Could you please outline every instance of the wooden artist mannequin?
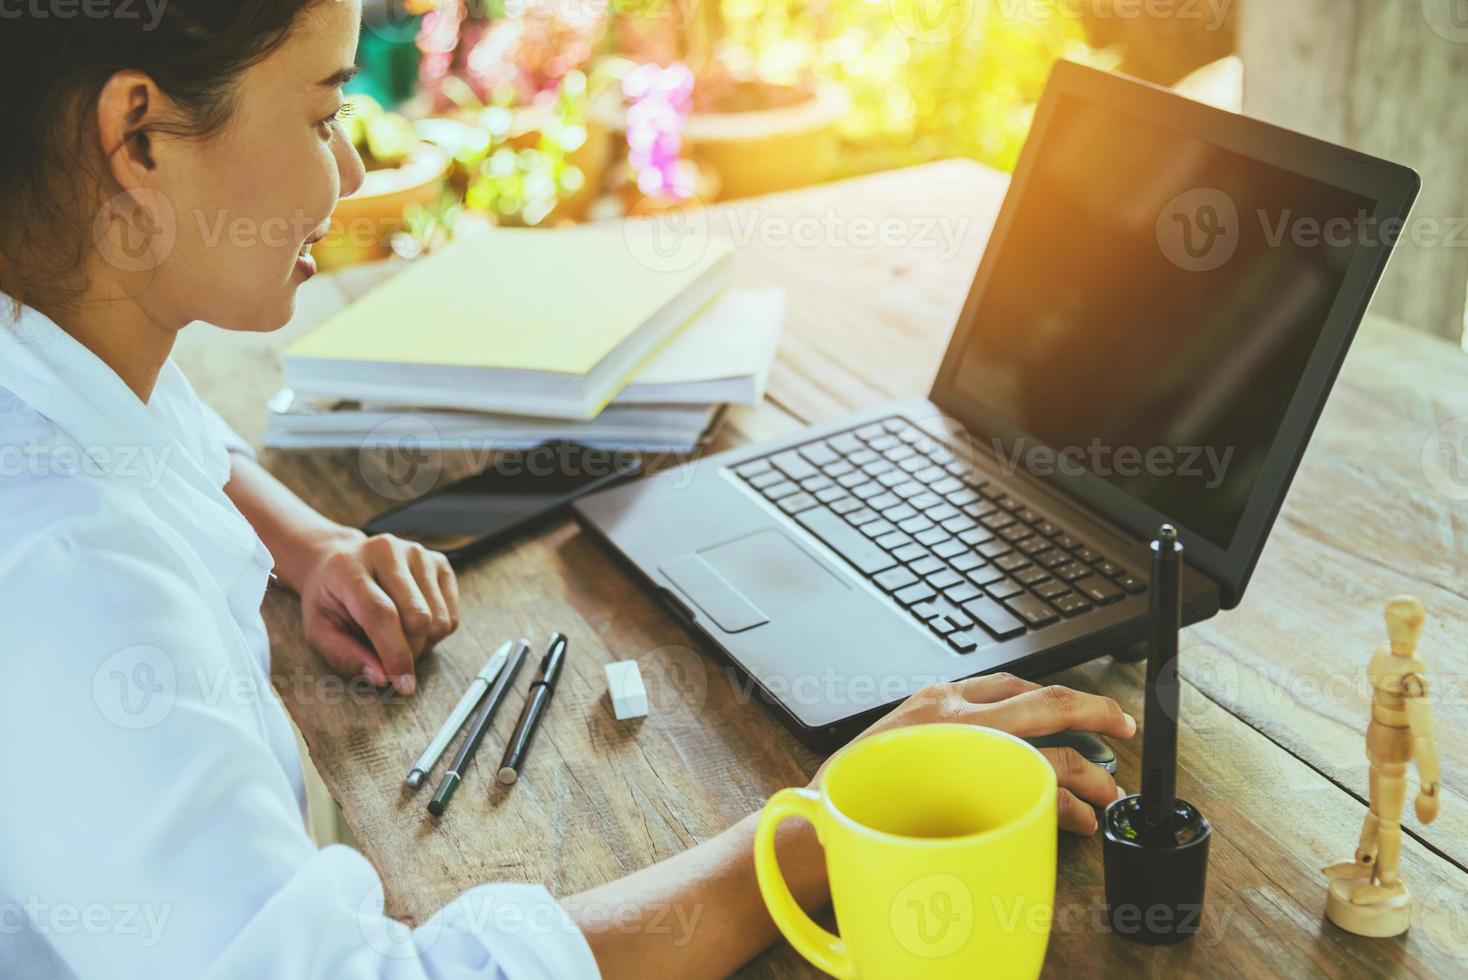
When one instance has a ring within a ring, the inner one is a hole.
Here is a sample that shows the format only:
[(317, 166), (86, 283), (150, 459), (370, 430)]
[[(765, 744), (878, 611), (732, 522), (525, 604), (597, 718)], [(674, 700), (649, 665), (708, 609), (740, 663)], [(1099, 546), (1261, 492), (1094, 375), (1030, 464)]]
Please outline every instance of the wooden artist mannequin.
[(1396, 597), (1388, 602), (1385, 615), (1390, 642), (1377, 650), (1367, 670), (1373, 690), (1372, 713), (1365, 743), (1370, 764), (1369, 807), (1354, 860), (1335, 863), (1323, 869), (1330, 880), (1327, 916), (1340, 927), (1355, 934), (1381, 937), (1401, 934), (1410, 926), (1411, 914), (1410, 896), (1398, 873), (1408, 762), (1416, 760), (1420, 785), (1414, 808), (1421, 823), (1431, 823), (1437, 815), (1439, 796), (1439, 763), (1433, 728), (1425, 665), (1415, 651), (1424, 620), (1424, 608), (1415, 597)]

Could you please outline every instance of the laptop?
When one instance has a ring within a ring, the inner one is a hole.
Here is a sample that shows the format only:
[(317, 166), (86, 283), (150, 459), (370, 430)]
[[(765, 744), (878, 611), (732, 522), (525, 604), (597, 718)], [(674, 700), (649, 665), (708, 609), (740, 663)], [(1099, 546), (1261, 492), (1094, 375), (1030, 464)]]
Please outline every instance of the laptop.
[(577, 502), (578, 519), (620, 555), (687, 625), (728, 657), (801, 740), (819, 751), (839, 745), (922, 685), (998, 671), (1034, 678), (1143, 642), (1147, 628), (1148, 544), (1164, 521), (1176, 526), (1185, 548), (1183, 619), (1192, 624), (1238, 604), (1420, 181), (1410, 169), (1185, 99), (1145, 83), (1062, 61), (1052, 75), (932, 389), (767, 443), (747, 445)]

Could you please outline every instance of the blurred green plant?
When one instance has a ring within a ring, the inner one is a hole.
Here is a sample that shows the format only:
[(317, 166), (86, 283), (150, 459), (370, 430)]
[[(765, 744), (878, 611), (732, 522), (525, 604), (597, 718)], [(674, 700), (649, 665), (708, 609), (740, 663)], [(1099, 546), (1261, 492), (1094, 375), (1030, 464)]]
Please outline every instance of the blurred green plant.
[(1110, 68), (1116, 58), (1090, 48), (1072, 5), (1064, 0), (1031, 0), (1027, 3), (1006, 3), (1001, 0), (835, 0), (828, 4), (798, 0), (722, 0), (725, 38), (716, 49), (720, 60), (771, 81), (795, 84), (810, 73), (841, 83), (851, 97), (851, 109), (840, 128), (847, 152), (842, 154), (843, 175), (900, 166), (948, 157), (970, 157), (1005, 170), (1013, 169), (1050, 68), (1061, 57)]
[[(1113, 68), (1117, 57), (1090, 48), (1072, 0), (1029, 0), (1023, 4), (996, 0), (706, 0), (707, 9), (685, 25), (672, 16), (642, 22), (635, 7), (618, 9), (612, 35), (620, 53), (636, 59), (661, 61), (689, 47), (708, 51), (707, 60), (692, 59), (700, 86), (695, 91), (695, 106), (737, 102), (734, 80), (757, 81), (795, 95), (808, 94), (816, 77), (840, 82), (851, 97), (851, 109), (840, 130), (846, 147), (839, 176), (956, 156), (970, 157), (1003, 169), (1012, 170), (1051, 65), (1060, 57)], [(719, 109), (739, 111), (739, 104), (719, 105)]]
[(480, 108), (476, 117), (478, 126), (454, 154), (456, 164), (469, 175), (463, 203), (472, 210), (494, 215), (499, 222), (536, 226), (551, 215), (560, 199), (577, 193), (584, 186), (585, 176), (568, 158), (587, 140), (588, 83), (585, 73), (573, 69), (560, 80), (552, 103), (536, 115), (533, 145), (519, 145), (512, 91), (497, 91), (493, 96), (500, 101)]
[[(989, 0), (893, 0), (881, 3), (843, 3), (839, 29), (821, 53), (820, 69), (846, 86), (852, 97), (852, 110), (841, 131), (854, 152), (847, 158), (853, 169), (875, 169), (948, 157), (970, 157), (1007, 171), (1014, 167), (1052, 65), (1061, 57), (1104, 66), (1112, 59), (1091, 49), (1069, 4), (1062, 2), (1015, 4)], [(954, 5), (943, 18), (924, 13), (924, 5), (936, 2)]]
[[(969, 157), (1006, 170), (1013, 168), (1050, 68), (1061, 57), (1113, 68), (1118, 58), (1089, 46), (1072, 0), (692, 0), (434, 0), (419, 33), (424, 107), (466, 124), (447, 146), (455, 161), (455, 187), (463, 199), (409, 215), (407, 237), (430, 249), (453, 229), (454, 207), (505, 224), (537, 225), (557, 222), (557, 206), (584, 189), (587, 177), (571, 158), (586, 141), (590, 97), (608, 81), (609, 65), (686, 61), (695, 71), (694, 111), (736, 112), (783, 105), (809, 97), (820, 78), (838, 82), (850, 96), (850, 109), (839, 130), (843, 145), (837, 177), (957, 156)], [(412, 143), (404, 120), (370, 107), (348, 123), (368, 159), (390, 166)]]

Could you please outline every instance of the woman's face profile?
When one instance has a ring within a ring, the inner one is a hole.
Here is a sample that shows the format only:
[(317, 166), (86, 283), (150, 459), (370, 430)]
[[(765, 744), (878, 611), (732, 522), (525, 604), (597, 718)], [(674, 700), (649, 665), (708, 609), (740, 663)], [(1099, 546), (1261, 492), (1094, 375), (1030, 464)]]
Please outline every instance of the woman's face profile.
[[(148, 141), (146, 167), (125, 146), (109, 164), (128, 195), (150, 213), (149, 253), (141, 262), (124, 237), (128, 230), (104, 228), (112, 202), (103, 206), (94, 234), (107, 272), (159, 322), (181, 327), (197, 319), (233, 330), (268, 331), (284, 326), (293, 312), (296, 289), (310, 277), (309, 263), (300, 259), (305, 246), (323, 235), (338, 199), (359, 189), (364, 173), (362, 162), (334, 119), (342, 104), (341, 88), (354, 62), (360, 19), (360, 0), (318, 0), (298, 15), (285, 42), (234, 80), (233, 111), (222, 127), (199, 140), (160, 135)], [(168, 101), (154, 90), (150, 99), (137, 94), (149, 84), (134, 73), (120, 73), (103, 89), (97, 109), (103, 145), (118, 145), (122, 120), (138, 112), (138, 101), (163, 103), (148, 110), (167, 113)]]

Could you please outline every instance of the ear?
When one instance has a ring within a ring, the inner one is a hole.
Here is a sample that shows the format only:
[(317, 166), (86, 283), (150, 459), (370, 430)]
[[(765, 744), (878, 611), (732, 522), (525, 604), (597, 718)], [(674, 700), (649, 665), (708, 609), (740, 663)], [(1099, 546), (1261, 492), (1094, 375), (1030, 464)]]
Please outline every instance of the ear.
[(158, 163), (153, 142), (147, 128), (159, 122), (166, 99), (151, 78), (137, 71), (119, 71), (109, 78), (99, 94), (96, 109), (97, 133), (108, 169), (119, 187), (125, 191), (156, 185)]

